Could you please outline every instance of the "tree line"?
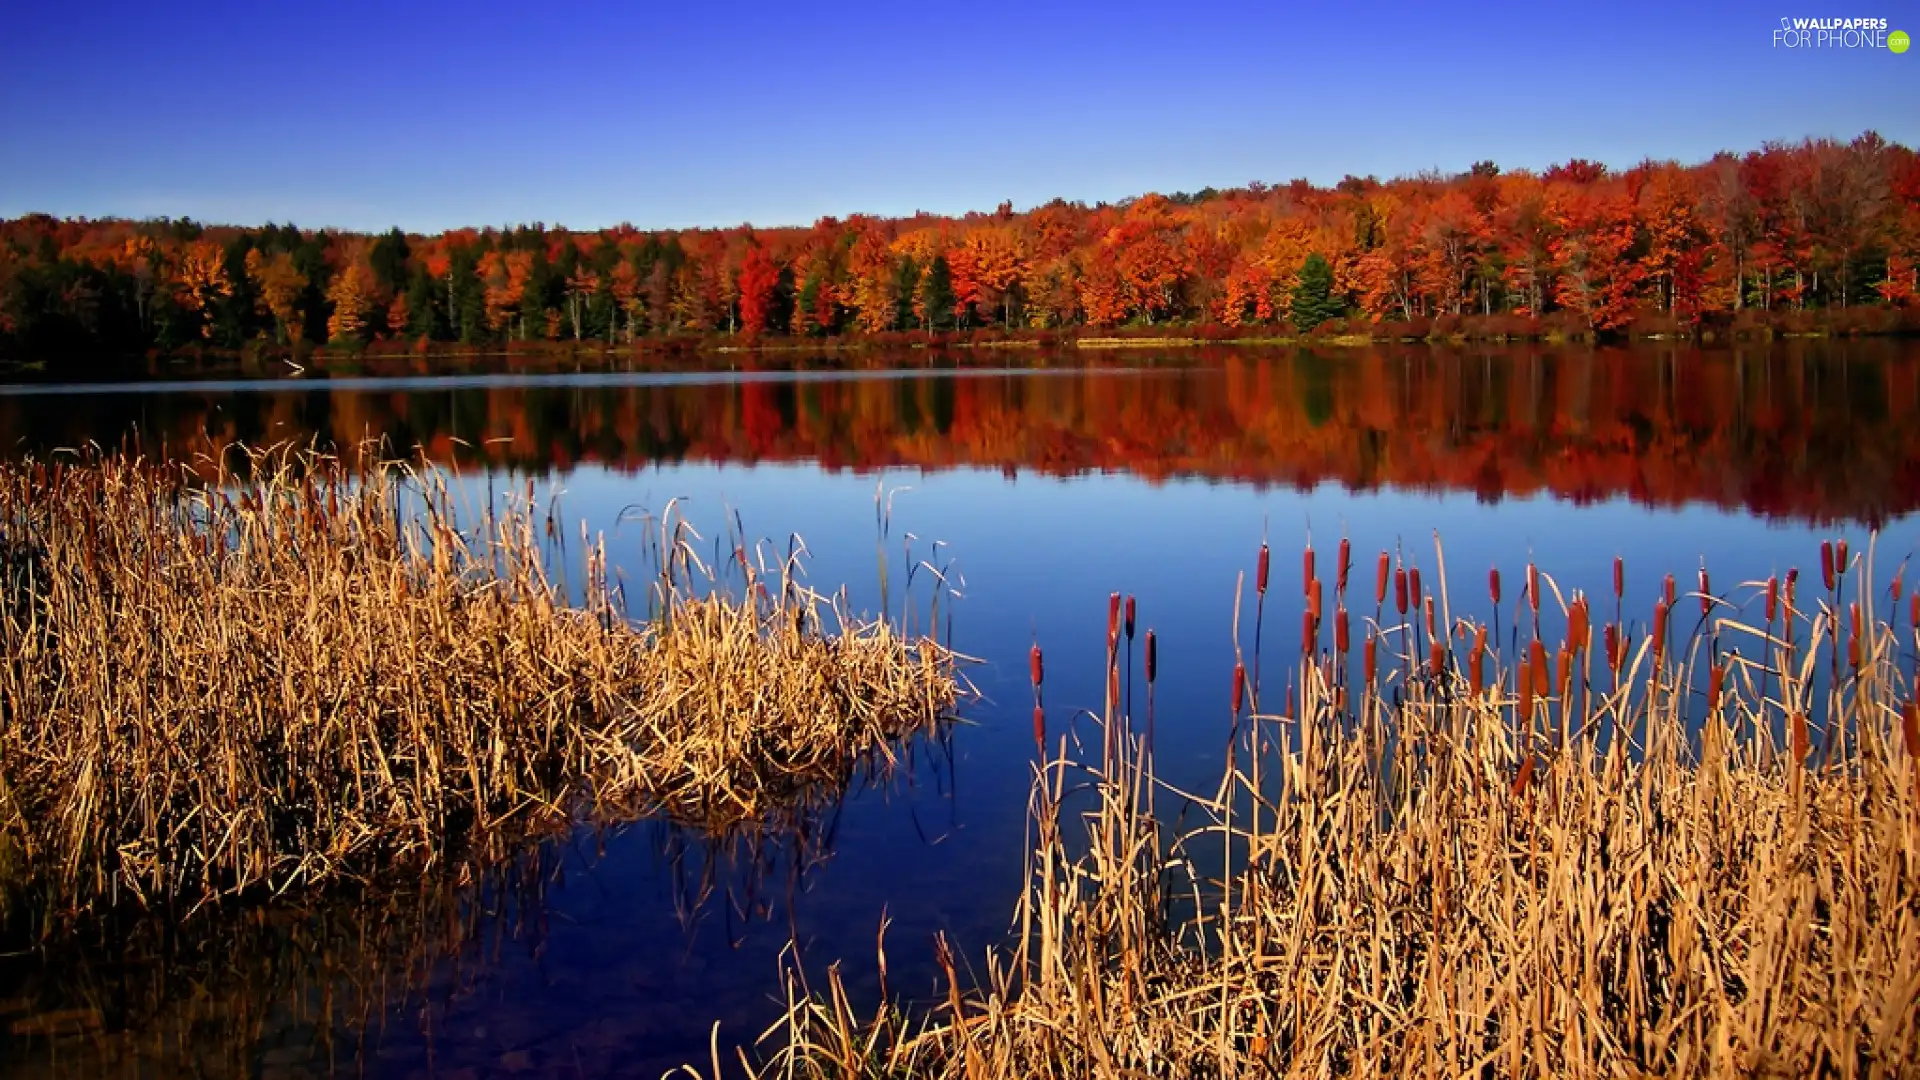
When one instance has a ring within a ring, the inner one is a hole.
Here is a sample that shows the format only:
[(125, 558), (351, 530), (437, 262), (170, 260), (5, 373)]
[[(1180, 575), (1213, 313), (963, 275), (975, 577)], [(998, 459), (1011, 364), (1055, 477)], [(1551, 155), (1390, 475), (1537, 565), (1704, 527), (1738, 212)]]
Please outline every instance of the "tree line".
[(1093, 206), (1057, 200), (1029, 210), (944, 216), (822, 218), (810, 227), (575, 231), (535, 224), (428, 235), (205, 225), (188, 219), (72, 220), (36, 215), (0, 222), (0, 346), (32, 353), (371, 342), (390, 339), (478, 344), (544, 339), (628, 343), (666, 336), (837, 337), (907, 331), (1067, 329), (1183, 325), (1310, 330), (1337, 319), (1381, 323), (1498, 315), (1606, 333), (1648, 318), (1679, 326), (1743, 314), (1914, 304), (1920, 255), (1920, 156), (1870, 132), (1854, 139), (1776, 143), (1692, 165), (1650, 161), (1619, 171), (1578, 159), (1536, 173), (1483, 162), (1457, 176), (1349, 177), (1328, 188), (1306, 182), (1158, 195)]

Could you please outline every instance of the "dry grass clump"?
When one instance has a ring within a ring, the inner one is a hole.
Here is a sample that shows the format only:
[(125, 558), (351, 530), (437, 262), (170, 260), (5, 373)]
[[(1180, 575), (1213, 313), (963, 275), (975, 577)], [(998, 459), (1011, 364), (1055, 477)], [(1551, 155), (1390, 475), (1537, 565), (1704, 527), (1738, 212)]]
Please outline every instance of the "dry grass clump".
[[(193, 471), (159, 468), (127, 455), (0, 467), (0, 541), (6, 572), (0, 634), (0, 846), (10, 878), (47, 888), (56, 916), (130, 901), (144, 907), (313, 884), (403, 862), (418, 863), (594, 802), (696, 807), (713, 820), (757, 813), (802, 785), (851, 769), (855, 757), (937, 720), (956, 699), (950, 654), (933, 641), (907, 639), (880, 624), (854, 624), (779, 570), (780, 590), (764, 596), (755, 576), (738, 598), (715, 581), (665, 573), (651, 588), (652, 625), (629, 622), (601, 540), (585, 546), (582, 584), (549, 578), (550, 509), (543, 530), (531, 494), (483, 509), (472, 532), (462, 530), (456, 497), (444, 473), (363, 458), (358, 468), (310, 451), (256, 452), (238, 474), (218, 460)], [(685, 551), (654, 551), (663, 565), (685, 564)]]
[[(1911, 701), (1920, 601), (1890, 622), (1874, 619), (1871, 569), (1828, 547), (1822, 596), (1802, 606), (1792, 577), (1715, 592), (1676, 596), (1670, 579), (1649, 623), (1627, 623), (1616, 584), (1612, 619), (1596, 631), (1595, 605), (1532, 568), (1507, 630), (1450, 620), (1442, 562), (1437, 595), (1422, 593), (1417, 568), (1380, 561), (1375, 614), (1351, 653), (1345, 544), (1328, 619), (1309, 551), (1303, 649), (1282, 708), (1261, 708), (1258, 666), (1234, 665), (1225, 779), (1213, 795), (1177, 792), (1154, 782), (1151, 752), (1110, 679), (1106, 709), (1070, 724), (1037, 766), (1031, 817), (1038, 836), (1011, 954), (990, 953), (979, 979), (964, 983), (943, 940), (948, 999), (924, 1013), (888, 1001), (873, 1015), (854, 1009), (836, 974), (822, 995), (791, 979), (792, 1010), (760, 1075), (1017, 1077), (1224, 1076), (1772, 1076), (1899, 1077), (1920, 1073), (1920, 713)], [(1154, 805), (1202, 812), (1205, 824), (1185, 832), (1164, 825)], [(1153, 663), (1149, 634), (1147, 730), (1151, 730)], [(1256, 585), (1264, 609), (1265, 549)]]

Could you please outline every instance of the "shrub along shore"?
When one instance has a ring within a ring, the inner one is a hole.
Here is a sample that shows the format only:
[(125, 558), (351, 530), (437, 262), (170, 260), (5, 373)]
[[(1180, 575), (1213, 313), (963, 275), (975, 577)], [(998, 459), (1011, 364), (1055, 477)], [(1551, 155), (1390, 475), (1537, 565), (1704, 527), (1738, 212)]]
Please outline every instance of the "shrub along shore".
[(551, 572), (564, 531), (526, 495), (482, 507), (465, 529), (451, 478), (431, 468), (281, 449), (186, 470), (125, 454), (0, 466), (0, 884), (41, 933), (102, 910), (184, 910), (227, 897), (273, 894), (437, 862), (584, 816), (664, 814), (707, 830), (724, 830), (846, 781), (854, 767), (948, 716), (960, 693), (951, 653), (938, 643), (851, 616), (797, 582), (793, 566), (739, 546), (725, 585), (693, 553), (694, 533), (683, 520), (648, 529), (658, 577), (635, 599), (611, 573), (604, 541), (581, 537), (582, 581)]
[[(1920, 1067), (1920, 597), (1875, 586), (1871, 555), (1825, 544), (1818, 585), (1791, 575), (1714, 592), (1703, 568), (1697, 590), (1681, 594), (1670, 576), (1648, 617), (1626, 615), (1616, 563), (1614, 597), (1569, 596), (1531, 565), (1516, 604), (1491, 574), (1492, 625), (1452, 618), (1439, 546), (1426, 594), (1417, 569), (1380, 557), (1376, 578), (1348, 591), (1350, 560), (1344, 541), (1328, 589), (1305, 557), (1304, 648), (1279, 693), (1263, 694), (1257, 658), (1237, 658), (1217, 723), (1226, 738), (1225, 771), (1216, 792), (1180, 792), (1157, 781), (1153, 761), (1156, 646), (1152, 630), (1136, 645), (1133, 604), (1110, 607), (1107, 702), (1096, 714), (1042, 708), (1043, 662), (1034, 647), (1035, 756), (1029, 886), (1014, 912), (1014, 941), (968, 965), (943, 938), (944, 1000), (853, 1005), (836, 968), (824, 987), (789, 973), (790, 1014), (747, 1068), (761, 1076), (1131, 1077), (1136, 1076), (1903, 1077)], [(1296, 602), (1269, 598), (1263, 546), (1252, 598), (1255, 641), (1265, 606), (1295, 618)], [(1134, 669), (1146, 675), (1140, 699), (1121, 680)]]

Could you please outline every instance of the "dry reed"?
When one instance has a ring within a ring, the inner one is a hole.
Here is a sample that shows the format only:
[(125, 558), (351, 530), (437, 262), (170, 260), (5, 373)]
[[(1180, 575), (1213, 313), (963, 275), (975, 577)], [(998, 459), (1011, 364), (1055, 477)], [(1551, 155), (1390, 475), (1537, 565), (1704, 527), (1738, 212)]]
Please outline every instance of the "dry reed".
[(859, 759), (943, 718), (959, 693), (950, 653), (937, 643), (854, 618), (800, 583), (792, 557), (769, 565), (740, 546), (737, 594), (695, 556), (692, 527), (673, 515), (648, 532), (659, 577), (648, 587), (648, 621), (628, 620), (626, 588), (612, 579), (604, 540), (581, 536), (584, 582), (549, 570), (565, 531), (526, 494), (487, 503), (466, 531), (453, 478), (433, 468), (281, 448), (183, 471), (116, 454), (0, 467), (0, 881), (33, 888), (49, 924), (99, 908), (193, 906), (219, 896), (294, 889), (397, 865), (421, 865), (530, 826), (600, 807), (656, 811), (717, 828), (766, 812), (808, 785), (844, 780)]
[[(1415, 626), (1403, 621), (1368, 628), (1364, 671), (1349, 673), (1344, 656), (1307, 655), (1294, 673), (1287, 713), (1240, 714), (1244, 666), (1235, 663), (1227, 772), (1217, 794), (1180, 792), (1155, 784), (1150, 741), (1114, 708), (1058, 735), (1034, 770), (1031, 877), (1015, 918), (1015, 941), (965, 981), (944, 939), (945, 1001), (855, 1009), (835, 971), (821, 993), (789, 974), (789, 1012), (754, 1071), (768, 1077), (1500, 1076), (1915, 1076), (1920, 1062), (1920, 724), (1911, 706), (1917, 630), (1874, 619), (1869, 571), (1853, 576), (1863, 617), (1858, 669), (1837, 667), (1837, 588), (1814, 610), (1787, 609), (1783, 629), (1742, 621), (1765, 581), (1713, 598), (1696, 632), (1665, 628), (1675, 603), (1670, 580), (1651, 627), (1606, 626), (1619, 651), (1597, 659), (1580, 634), (1557, 644), (1565, 675), (1547, 673), (1539, 610), (1551, 578), (1530, 564), (1510, 656), (1499, 655), (1500, 631), (1463, 620), (1446, 632), (1472, 648), (1433, 652), (1437, 672), (1415, 662)], [(1205, 811), (1204, 826), (1179, 833), (1151, 812), (1157, 798)], [(1403, 661), (1375, 678), (1375, 640)], [(1569, 625), (1588, 616), (1579, 597), (1559, 611)], [(1823, 577), (1849, 571), (1823, 547)], [(1383, 554), (1374, 598), (1385, 600), (1388, 560)]]

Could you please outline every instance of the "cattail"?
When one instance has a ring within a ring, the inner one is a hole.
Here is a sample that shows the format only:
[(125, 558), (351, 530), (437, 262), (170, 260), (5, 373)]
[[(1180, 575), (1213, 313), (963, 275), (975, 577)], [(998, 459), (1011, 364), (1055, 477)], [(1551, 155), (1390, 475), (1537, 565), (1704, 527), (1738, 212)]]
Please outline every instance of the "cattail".
[(1726, 672), (1726, 667), (1723, 662), (1712, 666), (1710, 670), (1707, 708), (1710, 714), (1717, 712), (1720, 704)]
[(1405, 616), (1409, 607), (1409, 582), (1407, 570), (1403, 567), (1396, 570), (1395, 577), (1395, 593), (1396, 609), (1401, 616)]
[(1343, 605), (1336, 609), (1335, 622), (1335, 640), (1337, 652), (1343, 655), (1349, 650), (1349, 618), (1347, 610)]
[(1309, 542), (1303, 552), (1303, 581), (1311, 586), (1317, 579), (1315, 551)]
[(1336, 591), (1342, 598), (1345, 594), (1347, 589), (1351, 565), (1351, 545), (1349, 539), (1343, 537), (1340, 542), (1338, 550), (1338, 564), (1336, 570)]
[(1258, 553), (1256, 569), (1256, 592), (1263, 597), (1267, 590), (1269, 575), (1269, 561), (1270, 555), (1268, 545), (1263, 542)]
[(1497, 606), (1501, 601), (1501, 577), (1497, 568), (1490, 568), (1489, 575), (1489, 590), (1492, 603)]
[(1786, 577), (1786, 595), (1790, 607), (1795, 597), (1797, 592), (1798, 571), (1797, 567), (1790, 567)]
[(1584, 596), (1579, 596), (1574, 600), (1569, 612), (1569, 645), (1576, 652), (1584, 651), (1588, 648), (1590, 631), (1588, 605)]
[(1532, 721), (1534, 706), (1535, 682), (1531, 665), (1522, 664), (1518, 673), (1518, 712), (1515, 720), (1521, 724), (1530, 726)]
[(1920, 761), (1920, 702), (1909, 702), (1903, 713), (1903, 732), (1905, 747), (1910, 757)]
[(1676, 602), (1677, 595), (1676, 590), (1676, 581), (1674, 575), (1670, 573), (1665, 576), (1663, 587), (1663, 597), (1666, 608), (1671, 611)]
[(1308, 582), (1307, 593), (1307, 609), (1316, 621), (1320, 618), (1323, 612), (1323, 590), (1319, 579), (1314, 579)]
[(1376, 605), (1379, 606), (1384, 604), (1389, 576), (1389, 554), (1384, 551), (1379, 555), (1376, 583)]
[(1046, 737), (1044, 711), (1042, 706), (1035, 704), (1033, 711), (1033, 732), (1035, 741), (1038, 746), (1044, 747)]
[(1529, 753), (1523, 760), (1516, 774), (1512, 789), (1512, 797), (1517, 800), (1525, 795), (1529, 787), (1535, 768), (1535, 757)]
[(1526, 573), (1527, 577), (1527, 590), (1529, 597), (1529, 602), (1532, 612), (1537, 616), (1540, 610), (1540, 601), (1538, 575), (1537, 567), (1533, 563), (1529, 562)]
[(1777, 576), (1769, 577), (1766, 591), (1765, 612), (1766, 621), (1770, 626), (1776, 619), (1778, 610), (1779, 580)]
[(1910, 595), (1910, 622), (1915, 629), (1920, 629), (1920, 591), (1916, 591)]
[(1244, 663), (1237, 661), (1233, 672), (1231, 705), (1232, 711), (1236, 714), (1241, 710), (1244, 697), (1246, 678), (1246, 671)]
[(1791, 714), (1789, 719), (1791, 756), (1796, 763), (1805, 761), (1811, 749), (1807, 718), (1803, 712), (1796, 711)]
[(1892, 602), (1897, 605), (1902, 598), (1904, 569), (1897, 571), (1890, 587), (1890, 594)]
[(1622, 557), (1616, 556), (1613, 562), (1613, 587), (1617, 600), (1622, 599), (1624, 592), (1624, 563)]
[(1567, 695), (1571, 684), (1572, 664), (1573, 651), (1568, 644), (1563, 643), (1557, 654), (1556, 686), (1558, 694), (1563, 697)]
[(1537, 691), (1546, 691), (1549, 687), (1546, 654), (1543, 642), (1537, 638), (1531, 642), (1529, 660), (1533, 682)]
[(1474, 644), (1470, 653), (1469, 663), (1472, 693), (1476, 696), (1480, 695), (1484, 688), (1484, 664), (1486, 649), (1486, 630), (1484, 625), (1477, 630)]
[(1607, 655), (1606, 659), (1610, 671), (1617, 677), (1621, 661), (1619, 629), (1615, 623), (1608, 623), (1604, 630), (1603, 639)]
[(1303, 654), (1311, 654), (1317, 643), (1317, 615), (1313, 610), (1309, 609), (1302, 612), (1302, 634), (1301, 645)]
[(1109, 603), (1108, 635), (1110, 647), (1118, 640), (1120, 629), (1120, 621), (1122, 601), (1121, 594), (1117, 591), (1110, 594)]
[(1155, 681), (1157, 673), (1157, 639), (1155, 633), (1150, 628), (1145, 635), (1145, 655), (1144, 659), (1146, 678), (1150, 685)]
[(1701, 614), (1703, 618), (1710, 616), (1712, 608), (1712, 597), (1708, 572), (1704, 565), (1699, 572)]
[(1443, 641), (1435, 640), (1431, 642), (1430, 653), (1430, 675), (1436, 680), (1441, 677), (1444, 669), (1445, 651)]
[(1667, 601), (1663, 599), (1656, 603), (1651, 632), (1652, 638), (1652, 654), (1655, 664), (1659, 663), (1663, 657), (1669, 608)]
[(1421, 584), (1420, 572), (1416, 566), (1408, 569), (1409, 597), (1410, 603), (1414, 610), (1419, 610), (1422, 606), (1424, 594)]
[(1835, 569), (1834, 548), (1831, 540), (1823, 540), (1821, 546), (1821, 558), (1822, 578), (1824, 587), (1830, 591), (1835, 588)]
[(1374, 684), (1376, 676), (1377, 640), (1375, 633), (1370, 629), (1364, 643), (1363, 650), (1363, 665), (1365, 681), (1370, 687)]
[(1032, 684), (1036, 690), (1043, 685), (1043, 661), (1041, 648), (1036, 642), (1030, 649), (1030, 672)]
[(1843, 538), (1836, 542), (1835, 568), (1837, 575), (1843, 576), (1850, 567), (1848, 542)]
[(1135, 597), (1131, 593), (1126, 598), (1124, 610), (1124, 630), (1127, 640), (1131, 643), (1135, 635), (1136, 607)]
[(1862, 622), (1860, 608), (1858, 602), (1852, 602), (1850, 606), (1849, 656), (1851, 667), (1857, 672), (1861, 666), (1863, 649), (1862, 638)]
[(1290, 682), (1287, 692), (1286, 707), (1284, 715), (1289, 717), (1298, 716), (1297, 692), (1295, 687)]
[(1423, 601), (1426, 628), (1429, 638), (1437, 638), (1435, 606), (1432, 596), (1426, 596)]

